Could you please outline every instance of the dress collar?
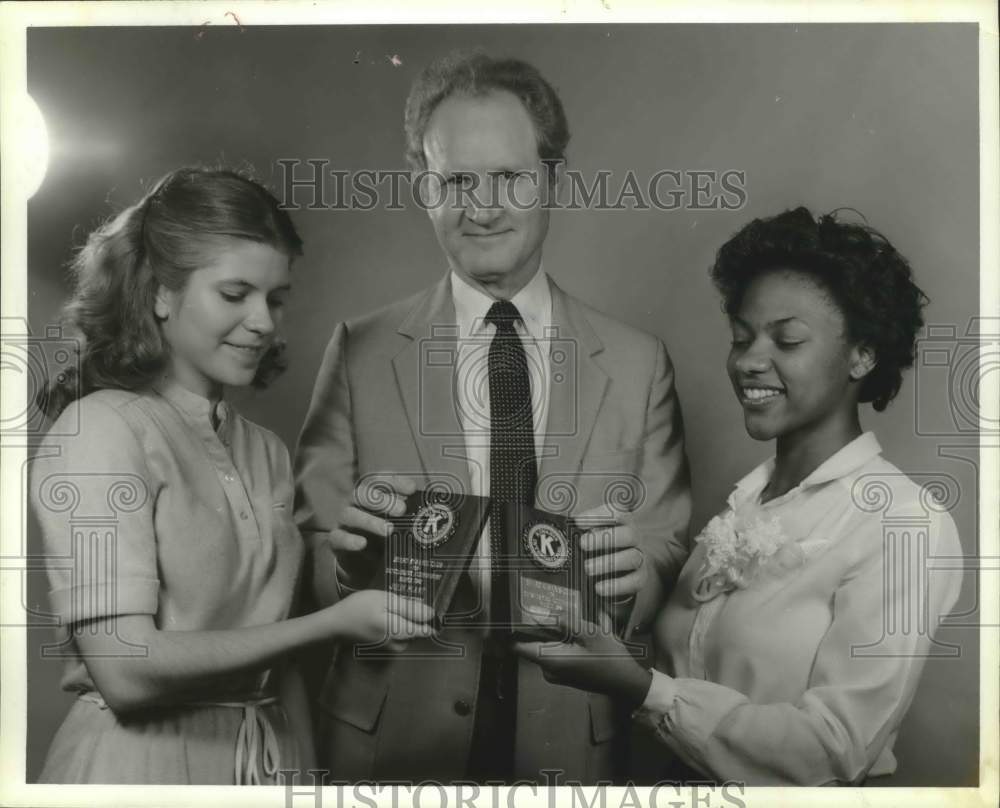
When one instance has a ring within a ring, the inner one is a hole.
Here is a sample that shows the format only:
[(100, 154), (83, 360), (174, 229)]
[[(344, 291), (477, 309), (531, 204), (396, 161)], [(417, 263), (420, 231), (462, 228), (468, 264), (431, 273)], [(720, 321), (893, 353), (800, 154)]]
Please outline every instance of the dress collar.
[[(873, 432), (868, 431), (848, 443), (832, 455), (804, 479), (800, 484), (778, 499), (782, 499), (789, 494), (845, 477), (863, 466), (881, 453), (882, 449)], [(737, 499), (744, 501), (749, 498), (756, 500), (760, 493), (771, 477), (775, 466), (775, 458), (771, 457), (753, 470), (737, 483), (729, 501), (731, 508)]]

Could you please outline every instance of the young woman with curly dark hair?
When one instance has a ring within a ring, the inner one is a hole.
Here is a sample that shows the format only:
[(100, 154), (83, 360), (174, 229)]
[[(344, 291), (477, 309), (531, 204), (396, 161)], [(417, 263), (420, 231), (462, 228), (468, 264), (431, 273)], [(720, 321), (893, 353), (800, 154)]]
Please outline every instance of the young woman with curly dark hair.
[(279, 770), (305, 768), (313, 763), (311, 727), (300, 678), (288, 659), (291, 652), (310, 643), (338, 639), (395, 644), (429, 633), (427, 609), (376, 591), (358, 593), (316, 613), (292, 617), (304, 548), (293, 520), (293, 488), (288, 452), (276, 435), (240, 417), (223, 399), (226, 387), (267, 383), (283, 366), (276, 332), (290, 284), (290, 266), (302, 245), (289, 217), (269, 192), (250, 179), (228, 171), (186, 168), (167, 174), (145, 197), (93, 232), (73, 263), (75, 288), (63, 317), (80, 344), (79, 372), (55, 381), (42, 402), (57, 420), (33, 464), (31, 491), (49, 562), (50, 598), (66, 632), (61, 652), (69, 657), (62, 687), (79, 695), (50, 746), (41, 781), (63, 783), (275, 784)]
[[(862, 784), (869, 777), (894, 772), (893, 744), (932, 643), (930, 633), (959, 597), (960, 572), (927, 574), (918, 559), (962, 554), (953, 520), (933, 497), (885, 459), (874, 435), (860, 428), (859, 403), (869, 402), (882, 411), (900, 389), (902, 371), (911, 366), (925, 297), (913, 282), (908, 262), (876, 230), (799, 208), (749, 223), (719, 250), (712, 272), (733, 332), (727, 370), (744, 413), (746, 429), (755, 440), (775, 440), (776, 455), (738, 482), (723, 511), (700, 534), (656, 625), (657, 668), (646, 671), (609, 632), (589, 625), (562, 644), (523, 643), (519, 652), (537, 661), (551, 680), (620, 697), (675, 755), (668, 772), (674, 778), (687, 767), (687, 777), (761, 785)], [(882, 506), (929, 527), (898, 535), (884, 528)]]

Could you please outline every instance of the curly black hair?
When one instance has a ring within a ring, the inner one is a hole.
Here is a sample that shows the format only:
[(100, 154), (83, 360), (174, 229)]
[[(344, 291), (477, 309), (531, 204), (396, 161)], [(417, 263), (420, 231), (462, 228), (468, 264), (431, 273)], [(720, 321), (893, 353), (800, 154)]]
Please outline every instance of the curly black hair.
[(723, 310), (732, 317), (738, 312), (747, 289), (756, 278), (774, 269), (791, 269), (810, 277), (827, 291), (844, 316), (849, 341), (872, 349), (877, 364), (862, 382), (859, 401), (870, 402), (876, 411), (883, 411), (900, 389), (903, 370), (913, 366), (916, 334), (923, 324), (922, 309), (929, 299), (913, 281), (909, 263), (881, 233), (866, 225), (838, 221), (837, 211), (815, 218), (804, 206), (767, 218), (752, 220), (719, 249), (710, 274), (723, 299)]

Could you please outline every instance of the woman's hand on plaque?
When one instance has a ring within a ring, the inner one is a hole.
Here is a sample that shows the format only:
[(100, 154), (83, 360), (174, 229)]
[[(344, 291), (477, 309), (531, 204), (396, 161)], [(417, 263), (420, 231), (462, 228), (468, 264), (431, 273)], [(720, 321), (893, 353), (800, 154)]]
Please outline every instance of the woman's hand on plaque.
[(352, 593), (327, 610), (335, 622), (334, 634), (343, 639), (364, 644), (384, 644), (387, 650), (401, 650), (410, 640), (432, 636), (433, 609), (418, 600), (399, 596), (385, 591), (371, 589)]
[(651, 673), (632, 657), (626, 647), (614, 634), (610, 617), (602, 611), (598, 624), (583, 622), (580, 628), (574, 632), (564, 621), (557, 628), (570, 640), (562, 642), (516, 642), (513, 647), (516, 653), (540, 666), (547, 681), (583, 690), (605, 694), (628, 705), (631, 710), (637, 707), (645, 700), (652, 677)]

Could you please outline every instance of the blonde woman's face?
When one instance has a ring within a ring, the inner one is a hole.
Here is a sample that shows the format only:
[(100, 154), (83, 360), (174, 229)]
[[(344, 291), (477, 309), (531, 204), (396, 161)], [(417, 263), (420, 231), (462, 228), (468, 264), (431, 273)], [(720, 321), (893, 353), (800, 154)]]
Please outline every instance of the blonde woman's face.
[(274, 340), (290, 285), (290, 257), (270, 246), (247, 240), (233, 238), (223, 240), (222, 246), (205, 266), (192, 272), (185, 287), (177, 292), (160, 287), (156, 302), (156, 311), (169, 352), (169, 371), (175, 381), (195, 393), (210, 398), (219, 397), (224, 386), (245, 386), (252, 381), (265, 352)]

